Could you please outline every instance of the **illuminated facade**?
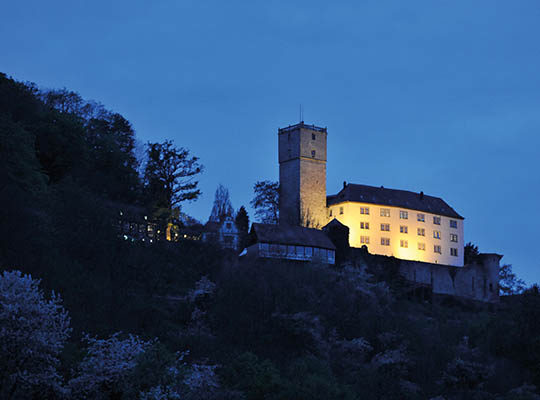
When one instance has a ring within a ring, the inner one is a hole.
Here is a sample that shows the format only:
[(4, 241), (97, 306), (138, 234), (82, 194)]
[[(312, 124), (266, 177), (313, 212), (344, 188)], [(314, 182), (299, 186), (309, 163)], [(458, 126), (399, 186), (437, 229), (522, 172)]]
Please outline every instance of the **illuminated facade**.
[[(370, 253), (397, 257), (401, 259), (434, 263), (455, 266), (463, 266), (464, 255), (463, 218), (441, 199), (419, 193), (359, 185), (348, 184), (337, 195), (328, 197), (328, 212), (329, 220), (335, 218), (350, 229), (349, 242), (352, 248), (366, 246)], [(371, 198), (371, 202), (365, 201)]]
[(278, 130), (280, 175), (280, 223), (310, 227), (321, 228), (335, 218), (350, 229), (349, 242), (351, 247), (367, 247), (370, 253), (391, 256), (405, 260), (419, 261), (454, 266), (463, 266), (464, 235), (463, 218), (440, 198), (413, 192), (361, 185), (344, 184), (344, 188), (337, 194), (329, 197), (326, 193), (327, 129), (301, 123)]

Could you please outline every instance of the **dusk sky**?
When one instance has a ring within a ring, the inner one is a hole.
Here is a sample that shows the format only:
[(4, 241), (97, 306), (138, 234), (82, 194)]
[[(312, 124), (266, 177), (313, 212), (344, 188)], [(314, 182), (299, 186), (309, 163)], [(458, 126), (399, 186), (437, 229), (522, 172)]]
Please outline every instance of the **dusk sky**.
[(277, 129), (299, 121), (299, 104), (303, 105), (305, 122), (328, 128), (327, 191), (333, 195), (347, 182), (415, 191), (441, 197), (465, 218), (465, 241), (477, 244), (481, 252), (498, 252), (527, 283), (540, 282), (539, 232), (540, 222), (540, 1), (318, 1), (99, 1), (19, 1), (3, 2), (0, 17), (0, 71), (18, 80), (34, 82), (44, 88), (67, 88), (98, 102), (130, 119), (141, 143), (171, 139), (200, 158), (206, 169), (200, 179), (203, 196), (196, 202), (184, 205), (183, 210), (205, 223), (209, 216), (216, 187), (221, 183), (229, 189), (234, 207), (247, 206), (253, 195), (252, 186), (258, 180), (278, 180)]

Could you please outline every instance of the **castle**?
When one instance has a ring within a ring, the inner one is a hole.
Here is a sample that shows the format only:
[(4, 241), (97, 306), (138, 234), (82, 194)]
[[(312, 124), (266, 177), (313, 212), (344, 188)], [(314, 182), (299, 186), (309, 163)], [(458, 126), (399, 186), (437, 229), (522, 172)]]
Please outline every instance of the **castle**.
[(251, 248), (259, 257), (283, 258), (295, 260), (314, 261), (317, 254), (319, 261), (334, 265), (335, 247), (326, 240), (320, 228), (340, 225), (348, 228), (349, 247), (365, 248), (375, 256), (393, 256), (399, 263), (399, 273), (415, 287), (433, 294), (465, 298), (490, 303), (498, 302), (499, 263), (502, 256), (497, 254), (480, 254), (475, 262), (464, 266), (464, 218), (441, 198), (403, 190), (344, 183), (342, 191), (334, 195), (326, 195), (327, 129), (301, 123), (278, 130), (280, 195), (280, 226), (270, 227), (255, 223), (252, 229), (254, 239)]
[(344, 184), (343, 189), (335, 195), (326, 195), (327, 129), (301, 123), (278, 130), (280, 178), (280, 221), (286, 224), (317, 228), (321, 228), (335, 218), (350, 229), (349, 242), (351, 247), (367, 247), (370, 253), (391, 256), (401, 259), (455, 266), (464, 266), (463, 218), (442, 199), (420, 193), (362, 185)]

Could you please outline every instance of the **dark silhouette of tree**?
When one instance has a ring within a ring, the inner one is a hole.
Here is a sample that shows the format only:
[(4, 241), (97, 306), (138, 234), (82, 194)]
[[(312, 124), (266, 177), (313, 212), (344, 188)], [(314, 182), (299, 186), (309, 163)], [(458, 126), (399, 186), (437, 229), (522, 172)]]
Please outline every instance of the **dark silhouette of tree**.
[(520, 294), (525, 290), (526, 286), (524, 281), (518, 278), (516, 274), (512, 270), (512, 264), (505, 264), (499, 267), (499, 289), (500, 295), (509, 295)]
[(240, 234), (240, 248), (242, 249), (246, 247), (248, 243), (247, 242), (248, 235), (249, 231), (249, 217), (247, 212), (244, 206), (241, 206), (236, 215), (235, 219), (235, 223)]
[(250, 203), (255, 210), (255, 215), (260, 222), (266, 223), (277, 224), (279, 221), (279, 183), (271, 181), (259, 181), (254, 184), (254, 198)]
[(225, 216), (233, 216), (234, 210), (230, 200), (229, 192), (227, 188), (220, 184), (216, 190), (214, 202), (209, 221), (218, 222)]
[(198, 157), (190, 156), (189, 151), (181, 147), (175, 147), (172, 141), (167, 140), (162, 143), (147, 143), (147, 152), (148, 157), (144, 175), (145, 195), (149, 206), (155, 218), (167, 222), (172, 217), (173, 209), (178, 206), (181, 202), (195, 200), (200, 196), (201, 192), (198, 186), (197, 176), (201, 173), (203, 168)]
[(467, 264), (473, 263), (478, 260), (479, 252), (478, 247), (473, 244), (473, 243), (470, 242), (465, 245), (464, 250), (464, 263)]

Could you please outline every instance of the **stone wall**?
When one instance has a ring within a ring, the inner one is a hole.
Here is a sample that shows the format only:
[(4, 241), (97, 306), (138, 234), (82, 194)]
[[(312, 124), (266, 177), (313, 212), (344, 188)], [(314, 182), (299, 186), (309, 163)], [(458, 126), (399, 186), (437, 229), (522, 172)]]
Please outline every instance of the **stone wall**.
[(280, 130), (278, 136), (280, 172), (280, 222), (288, 224), (322, 228), (327, 222), (326, 195), (326, 167), (327, 133), (323, 130), (311, 129), (300, 125), (287, 130)]
[(502, 256), (497, 254), (480, 254), (477, 262), (460, 267), (447, 266), (445, 265), (411, 261), (400, 260), (400, 274), (412, 283), (431, 288), (433, 294), (448, 295), (485, 302), (496, 303), (499, 301), (499, 263)]
[(300, 211), (301, 225), (316, 228), (321, 228), (326, 225), (327, 221), (326, 194), (326, 163), (318, 160), (302, 159), (300, 162)]
[(299, 225), (300, 221), (300, 216), (299, 212), (300, 206), (300, 162), (298, 158), (280, 163), (279, 169), (280, 191), (279, 201), (280, 223), (284, 223), (294, 225)]

